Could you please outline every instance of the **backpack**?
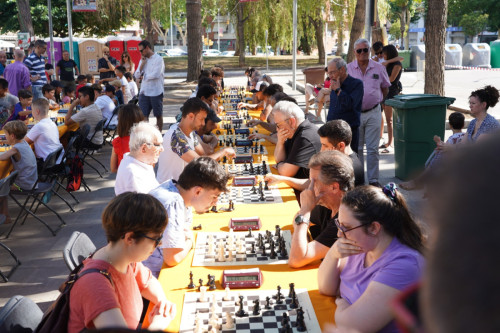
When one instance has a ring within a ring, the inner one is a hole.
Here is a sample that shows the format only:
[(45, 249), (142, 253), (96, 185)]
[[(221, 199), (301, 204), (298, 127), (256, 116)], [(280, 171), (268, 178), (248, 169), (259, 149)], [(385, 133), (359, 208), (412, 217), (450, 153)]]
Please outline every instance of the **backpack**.
[(42, 320), (34, 331), (36, 333), (60, 333), (67, 332), (70, 311), (69, 307), (70, 303), (70, 292), (77, 279), (89, 273), (99, 273), (106, 277), (110, 282), (112, 286), (113, 284), (110, 274), (106, 270), (102, 270), (94, 268), (85, 270), (79, 274), (80, 270), (84, 267), (82, 262), (71, 272), (67, 280), (61, 285), (59, 289), (61, 293), (57, 299), (44, 314)]
[(83, 176), (83, 163), (79, 156), (75, 155), (71, 164), (69, 173), (68, 178), (68, 183), (66, 189), (68, 192), (75, 191), (79, 190), (80, 188)]

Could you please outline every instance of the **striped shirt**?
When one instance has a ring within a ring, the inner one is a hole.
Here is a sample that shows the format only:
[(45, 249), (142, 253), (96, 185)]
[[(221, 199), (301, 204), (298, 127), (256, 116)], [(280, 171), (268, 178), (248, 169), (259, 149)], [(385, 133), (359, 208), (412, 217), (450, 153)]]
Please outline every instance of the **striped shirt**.
[(40, 79), (32, 82), (33, 87), (34, 86), (42, 86), (47, 83), (47, 79), (45, 73), (45, 62), (43, 56), (37, 56), (35, 52), (33, 52), (24, 60), (24, 64), (26, 65), (30, 72), (30, 75), (33, 76), (40, 75)]

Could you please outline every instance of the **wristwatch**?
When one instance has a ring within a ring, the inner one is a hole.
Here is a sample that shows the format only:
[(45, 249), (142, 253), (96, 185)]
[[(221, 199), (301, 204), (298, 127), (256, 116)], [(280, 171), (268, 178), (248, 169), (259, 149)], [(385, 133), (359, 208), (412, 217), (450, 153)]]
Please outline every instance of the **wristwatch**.
[(299, 225), (303, 223), (309, 225), (309, 218), (303, 215), (299, 215), (301, 214), (297, 215), (294, 221), (296, 225)]

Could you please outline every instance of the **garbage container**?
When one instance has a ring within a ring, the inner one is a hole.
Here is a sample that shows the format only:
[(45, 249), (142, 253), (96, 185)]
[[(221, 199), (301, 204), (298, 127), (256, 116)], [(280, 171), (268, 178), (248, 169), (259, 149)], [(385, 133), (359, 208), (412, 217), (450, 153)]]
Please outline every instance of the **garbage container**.
[(444, 140), (446, 111), (448, 105), (452, 104), (456, 98), (443, 97), (438, 95), (422, 94), (397, 95), (392, 99), (386, 100), (385, 104), (393, 107), (394, 140), (395, 148), (395, 176), (405, 181), (416, 172), (423, 169), (426, 161), (436, 146), (433, 140), (434, 135), (438, 135)]
[(419, 71), (423, 71), (423, 67), (425, 62), (425, 45), (421, 44), (423, 45), (415, 45), (411, 46), (411, 53), (410, 68), (413, 70)]
[(462, 47), (458, 44), (445, 44), (445, 66), (447, 66), (447, 69), (456, 69), (461, 67), (462, 65)]
[(500, 68), (500, 40), (498, 40), (490, 42), (491, 60), (491, 64), (492, 68)]
[(486, 68), (491, 68), (490, 61), (490, 46), (486, 43), (469, 43), (463, 46), (463, 60), (462, 62), (463, 66), (479, 67)]
[(302, 70), (304, 74), (305, 79), (304, 86), (305, 87), (307, 83), (314, 85), (316, 85), (323, 84), (325, 80), (325, 67), (310, 67)]

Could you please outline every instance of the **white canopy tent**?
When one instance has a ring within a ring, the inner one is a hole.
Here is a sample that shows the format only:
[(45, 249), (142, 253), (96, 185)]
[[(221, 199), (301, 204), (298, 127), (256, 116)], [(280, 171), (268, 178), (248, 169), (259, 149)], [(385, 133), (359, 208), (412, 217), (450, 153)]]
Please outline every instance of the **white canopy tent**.
[(0, 49), (13, 48), (17, 47), (16, 46), (14, 43), (8, 42), (1, 40), (0, 41)]

